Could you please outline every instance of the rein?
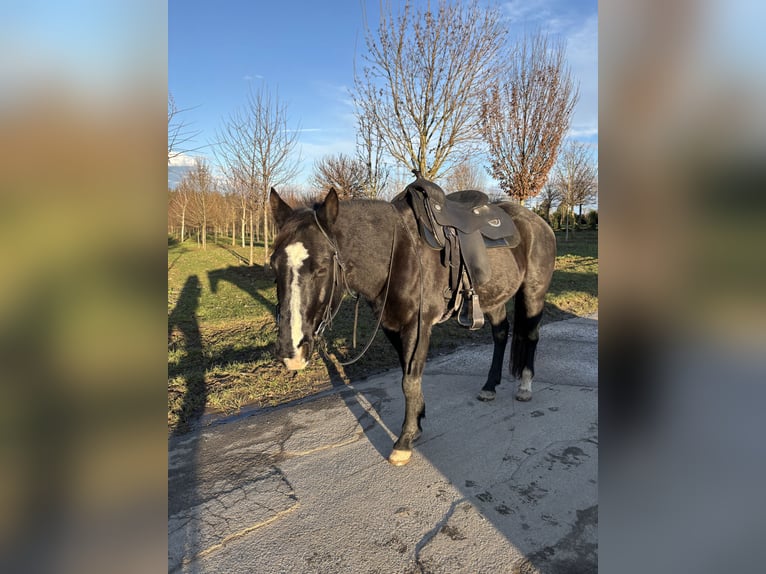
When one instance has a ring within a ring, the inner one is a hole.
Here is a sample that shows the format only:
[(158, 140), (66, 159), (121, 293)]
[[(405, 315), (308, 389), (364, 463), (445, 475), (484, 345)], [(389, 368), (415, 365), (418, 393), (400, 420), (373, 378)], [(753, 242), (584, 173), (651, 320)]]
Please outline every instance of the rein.
[[(356, 335), (360, 295), (353, 293), (348, 284), (345, 266), (341, 260), (339, 250), (336, 244), (324, 230), (317, 217), (316, 211), (313, 212), (315, 221), (319, 229), (333, 250), (333, 275), (331, 292), (328, 304), (323, 313), (323, 318), (314, 334), (314, 338), (321, 338), (326, 328), (331, 325), (342, 304), (343, 296), (333, 312), (332, 307), (336, 283), (340, 286), (341, 280), (345, 288), (344, 297), (347, 293), (356, 299), (353, 332), (353, 347), (356, 348)], [(397, 223), (395, 223), (393, 229), (390, 259), (383, 302), (375, 328), (372, 335), (358, 356), (348, 361), (338, 363), (343, 366), (348, 366), (360, 360), (369, 349), (376, 336), (381, 324), (387, 301), (394, 259)], [(393, 207), (395, 214), (397, 208)]]

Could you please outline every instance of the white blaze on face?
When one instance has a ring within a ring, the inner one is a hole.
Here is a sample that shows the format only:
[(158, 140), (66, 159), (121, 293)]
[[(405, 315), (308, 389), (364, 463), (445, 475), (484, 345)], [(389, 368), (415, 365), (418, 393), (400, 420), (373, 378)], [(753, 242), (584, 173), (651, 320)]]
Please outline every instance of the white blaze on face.
[(299, 355), (298, 346), (303, 337), (301, 309), (301, 300), (299, 280), (299, 270), (303, 262), (307, 259), (309, 254), (304, 245), (300, 242), (296, 242), (286, 247), (285, 251), (287, 256), (287, 261), (291, 279), (290, 286), (290, 326), (291, 338), (293, 346), (293, 359), (286, 358), (285, 362), (288, 368), (293, 369), (299, 369), (306, 366), (307, 360)]

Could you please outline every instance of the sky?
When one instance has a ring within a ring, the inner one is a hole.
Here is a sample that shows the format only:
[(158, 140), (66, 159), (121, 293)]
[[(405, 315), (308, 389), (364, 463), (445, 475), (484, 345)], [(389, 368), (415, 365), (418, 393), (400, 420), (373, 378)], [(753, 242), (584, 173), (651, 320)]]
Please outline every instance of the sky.
[[(313, 0), (287, 0), (282, 2), (241, 0), (214, 2), (194, 0), (170, 0), (168, 4), (168, 88), (182, 112), (179, 117), (196, 137), (184, 145), (192, 153), (175, 159), (176, 164), (192, 163), (192, 156), (200, 156), (215, 164), (211, 146), (224, 120), (244, 103), (249, 86), (256, 90), (263, 83), (286, 104), (291, 128), (300, 130), (298, 147), (301, 155), (301, 171), (296, 183), (305, 185), (315, 161), (325, 155), (355, 152), (355, 123), (349, 89), (353, 86), (355, 56), (364, 50), (365, 15), (373, 27), (378, 21), (379, 0), (336, 0), (330, 4)], [(500, 4), (512, 38), (526, 31), (541, 29), (566, 41), (568, 63), (581, 92), (574, 115), (569, 137), (596, 145), (598, 137), (597, 44), (597, 0), (516, 0)], [(392, 0), (394, 6), (404, 1)]]

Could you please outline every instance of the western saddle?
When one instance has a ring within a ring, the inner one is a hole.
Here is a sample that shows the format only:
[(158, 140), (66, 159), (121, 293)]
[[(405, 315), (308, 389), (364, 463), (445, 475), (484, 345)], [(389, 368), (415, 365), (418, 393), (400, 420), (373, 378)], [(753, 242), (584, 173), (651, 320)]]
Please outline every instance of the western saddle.
[(445, 312), (440, 322), (446, 321), (458, 310), (458, 323), (472, 330), (481, 328), (485, 322), (475, 288), (484, 284), (490, 279), (492, 271), (489, 262), (487, 248), (507, 247), (512, 248), (520, 243), (520, 235), (510, 215), (498, 205), (490, 203), (487, 194), (476, 190), (465, 190), (447, 194), (436, 184), (422, 177), (418, 170), (413, 170), (416, 179), (394, 198), (391, 202), (406, 202), (411, 207), (417, 220), (419, 234), (429, 248), (441, 251), (441, 263), (450, 269), (449, 285), (443, 293), (445, 300)]

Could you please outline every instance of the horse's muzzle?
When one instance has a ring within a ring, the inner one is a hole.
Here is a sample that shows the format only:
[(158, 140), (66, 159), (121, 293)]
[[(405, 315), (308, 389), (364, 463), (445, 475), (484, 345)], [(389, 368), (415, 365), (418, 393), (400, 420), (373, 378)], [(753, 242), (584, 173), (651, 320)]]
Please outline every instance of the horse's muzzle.
[(308, 365), (308, 361), (301, 356), (297, 357), (289, 358), (284, 358), (283, 361), (287, 369), (292, 371), (296, 371), (301, 370)]
[(303, 344), (299, 345), (293, 357), (283, 357), (282, 360), (288, 370), (295, 371), (302, 370), (308, 365), (312, 350), (310, 343), (304, 340)]

